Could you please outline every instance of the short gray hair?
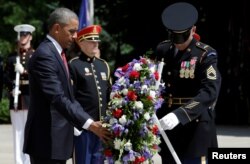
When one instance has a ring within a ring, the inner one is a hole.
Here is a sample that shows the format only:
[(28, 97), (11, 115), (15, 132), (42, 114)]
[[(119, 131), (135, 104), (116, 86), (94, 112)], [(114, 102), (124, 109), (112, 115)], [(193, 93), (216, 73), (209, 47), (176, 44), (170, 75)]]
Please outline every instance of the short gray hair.
[(61, 7), (62, 8), (56, 8), (50, 15), (47, 22), (48, 24), (48, 29), (51, 29), (52, 26), (57, 23), (62, 24), (68, 24), (68, 22), (72, 19), (74, 19), (78, 20), (78, 15), (77, 17), (76, 13), (71, 10), (70, 9)]

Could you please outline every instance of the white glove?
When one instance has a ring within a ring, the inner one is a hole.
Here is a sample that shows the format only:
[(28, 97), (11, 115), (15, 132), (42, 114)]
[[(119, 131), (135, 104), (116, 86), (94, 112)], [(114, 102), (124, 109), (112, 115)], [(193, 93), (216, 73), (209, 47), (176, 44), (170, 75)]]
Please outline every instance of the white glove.
[(160, 119), (160, 123), (163, 130), (171, 130), (179, 124), (179, 120), (178, 119), (174, 113), (171, 113), (167, 114), (167, 115)]
[(24, 71), (24, 66), (23, 68), (22, 64), (18, 63), (16, 64), (15, 65), (15, 72), (19, 72), (21, 75)]
[[(15, 89), (13, 89), (11, 93), (14, 98), (15, 96)], [(20, 92), (22, 91), (18, 90), (18, 95), (22, 93)]]
[(83, 130), (80, 131), (76, 128), (74, 126), (74, 136), (78, 136), (81, 135), (82, 131)]

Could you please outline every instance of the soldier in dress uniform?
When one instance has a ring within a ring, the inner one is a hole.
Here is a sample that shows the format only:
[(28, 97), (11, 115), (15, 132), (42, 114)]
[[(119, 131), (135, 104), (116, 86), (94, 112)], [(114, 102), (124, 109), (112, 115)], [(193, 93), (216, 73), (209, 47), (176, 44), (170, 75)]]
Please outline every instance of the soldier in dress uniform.
[[(9, 107), (10, 111), (11, 121), (13, 127), (14, 151), (14, 159), (16, 164), (29, 164), (30, 162), (28, 155), (24, 154), (22, 150), (23, 149), (24, 135), (24, 129), (27, 118), (28, 109), (29, 103), (29, 84), (27, 68), (28, 62), (30, 58), (34, 51), (31, 45), (32, 36), (32, 32), (34, 32), (36, 28), (31, 25), (27, 24), (22, 24), (14, 27), (14, 30), (18, 33), (17, 47), (16, 51), (8, 56), (5, 69), (6, 83), (7, 88), (10, 94), (9, 95), (10, 104)], [(17, 71), (20, 75), (19, 80), (19, 88), (18, 103), (16, 109), (14, 106), (14, 90)], [(20, 59), (20, 63), (17, 62), (17, 55)]]
[[(79, 47), (80, 55), (74, 58), (69, 61), (69, 66), (73, 84), (75, 93), (75, 97), (85, 110), (93, 119), (95, 121), (100, 121), (101, 117), (105, 115), (107, 107), (109, 96), (111, 83), (110, 74), (110, 70), (109, 66), (106, 61), (96, 56), (100, 53), (99, 46), (100, 39), (99, 38), (99, 34), (101, 31), (101, 26), (97, 25), (92, 25), (84, 28), (78, 32), (78, 37), (76, 42)], [(104, 159), (101, 154), (101, 144), (100, 140), (97, 135), (89, 131), (83, 131), (80, 135), (75, 137), (75, 145), (74, 164), (91, 164), (104, 163)]]
[[(165, 93), (164, 94), (165, 102), (157, 112), (157, 115), (163, 128), (168, 136), (171, 143), (182, 163), (199, 164), (207, 162), (208, 147), (218, 147), (216, 133), (214, 108), (219, 94), (221, 83), (221, 76), (217, 67), (217, 51), (210, 46), (199, 41), (196, 36), (194, 38), (196, 28), (195, 24), (198, 18), (198, 13), (195, 7), (188, 3), (182, 2), (178, 2), (167, 7), (162, 14), (162, 21), (168, 32), (169, 40), (164, 41), (159, 44), (156, 49), (157, 60), (162, 61), (163, 59), (165, 63), (162, 74), (162, 79), (166, 85)], [(160, 153), (163, 164), (171, 163), (175, 163), (173, 158), (164, 141), (160, 145), (161, 149)]]

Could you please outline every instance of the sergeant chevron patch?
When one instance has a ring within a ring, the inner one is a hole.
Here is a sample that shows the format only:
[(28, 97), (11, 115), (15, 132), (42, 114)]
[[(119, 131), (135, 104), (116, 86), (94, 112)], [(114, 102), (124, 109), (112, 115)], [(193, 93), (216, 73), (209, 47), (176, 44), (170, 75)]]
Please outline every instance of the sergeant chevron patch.
[(199, 103), (200, 102), (193, 101), (192, 102), (186, 105), (185, 108), (190, 109), (191, 109), (198, 105)]
[(207, 70), (207, 78), (211, 80), (216, 80), (217, 79), (216, 75), (216, 71), (213, 67), (212, 64)]

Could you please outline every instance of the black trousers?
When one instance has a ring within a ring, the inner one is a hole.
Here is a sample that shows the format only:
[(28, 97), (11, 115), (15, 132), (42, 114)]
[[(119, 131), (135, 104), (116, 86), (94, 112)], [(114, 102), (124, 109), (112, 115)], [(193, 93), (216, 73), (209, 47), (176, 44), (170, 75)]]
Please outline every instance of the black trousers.
[(31, 164), (66, 164), (66, 160), (62, 160), (48, 159), (38, 157), (30, 156), (30, 160)]

